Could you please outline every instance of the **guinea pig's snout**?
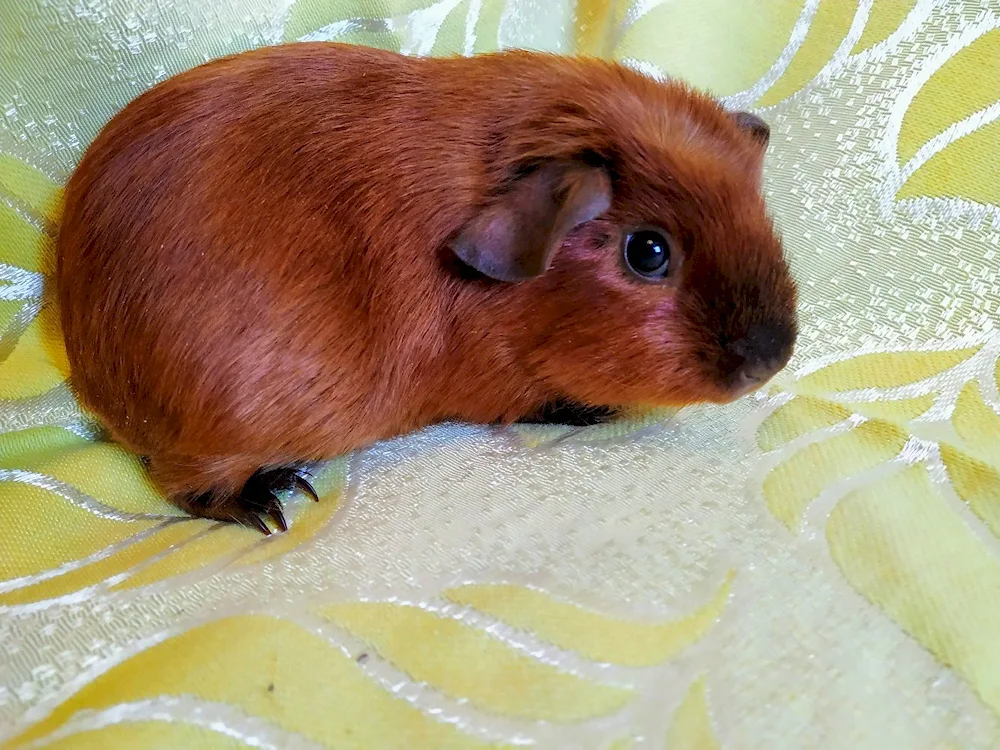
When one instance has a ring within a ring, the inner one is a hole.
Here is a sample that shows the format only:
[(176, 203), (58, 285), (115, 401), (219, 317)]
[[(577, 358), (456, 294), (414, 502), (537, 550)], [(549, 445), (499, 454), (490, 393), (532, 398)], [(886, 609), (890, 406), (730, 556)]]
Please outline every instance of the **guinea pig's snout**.
[(786, 365), (791, 356), (794, 344), (795, 332), (787, 326), (773, 325), (751, 325), (745, 336), (735, 341), (728, 347), (727, 358), (733, 365), (730, 383), (733, 390), (734, 398), (752, 392), (765, 384)]

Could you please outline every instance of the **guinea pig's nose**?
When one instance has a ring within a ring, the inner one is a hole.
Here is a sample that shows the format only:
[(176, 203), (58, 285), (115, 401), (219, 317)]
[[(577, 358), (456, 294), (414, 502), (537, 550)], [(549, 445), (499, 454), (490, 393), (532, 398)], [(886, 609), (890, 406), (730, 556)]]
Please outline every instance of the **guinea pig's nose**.
[(795, 337), (794, 330), (784, 326), (762, 325), (753, 325), (747, 331), (746, 335), (731, 344), (728, 350), (740, 364), (734, 369), (732, 385), (737, 395), (743, 395), (757, 389), (766, 383), (786, 365), (791, 356)]

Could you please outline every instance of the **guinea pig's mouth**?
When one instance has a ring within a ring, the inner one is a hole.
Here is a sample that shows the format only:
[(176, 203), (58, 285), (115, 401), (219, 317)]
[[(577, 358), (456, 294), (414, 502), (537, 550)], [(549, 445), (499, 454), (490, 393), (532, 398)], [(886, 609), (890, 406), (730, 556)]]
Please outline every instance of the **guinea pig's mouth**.
[(789, 362), (794, 348), (795, 332), (793, 327), (781, 325), (752, 325), (746, 335), (727, 346), (720, 363), (720, 370), (725, 373), (725, 387), (732, 401), (759, 390), (776, 376)]
[[(731, 401), (734, 401), (759, 390), (768, 383), (774, 375), (762, 376), (747, 372), (739, 372), (736, 377), (734, 383), (730, 389)], [(778, 374), (776, 370), (774, 374)]]

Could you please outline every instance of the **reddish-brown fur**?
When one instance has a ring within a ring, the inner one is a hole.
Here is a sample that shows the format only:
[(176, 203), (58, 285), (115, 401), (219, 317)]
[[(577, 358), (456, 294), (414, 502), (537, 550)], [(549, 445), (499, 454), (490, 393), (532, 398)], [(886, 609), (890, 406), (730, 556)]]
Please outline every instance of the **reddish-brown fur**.
[[(758, 189), (763, 148), (714, 101), (677, 83), (658, 83), (613, 63), (512, 52), (468, 59), (414, 59), (369, 49), (319, 43), (265, 49), (206, 64), (160, 84), (127, 106), (98, 136), (69, 183), (58, 249), (58, 289), (73, 386), (84, 404), (99, 416), (116, 440), (149, 459), (150, 473), (172, 500), (202, 515), (233, 519), (232, 500), (256, 469), (330, 457), (444, 419), (513, 422), (557, 400), (611, 406), (725, 402), (738, 395), (730, 346), (755, 326), (781, 330), (788, 339), (777, 366), (787, 361), (795, 328), (795, 290)], [(464, 272), (447, 248), (481, 209), (533, 166), (556, 160), (605, 169), (613, 187), (610, 210), (570, 232), (545, 274), (521, 283), (502, 283)], [(622, 261), (622, 238), (632, 227), (653, 224), (673, 234), (684, 253), (682, 276), (674, 285), (649, 284), (630, 276)], [(213, 493), (209, 504), (190, 501), (204, 491)]]

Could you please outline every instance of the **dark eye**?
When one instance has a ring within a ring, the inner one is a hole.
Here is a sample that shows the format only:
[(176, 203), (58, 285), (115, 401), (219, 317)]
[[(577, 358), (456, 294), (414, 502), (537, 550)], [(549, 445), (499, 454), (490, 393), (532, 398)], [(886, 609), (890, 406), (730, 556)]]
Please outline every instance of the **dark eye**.
[(634, 272), (643, 277), (652, 279), (663, 278), (667, 276), (671, 265), (671, 252), (670, 243), (660, 232), (653, 230), (642, 230), (629, 235), (626, 240), (624, 253), (627, 265)]

